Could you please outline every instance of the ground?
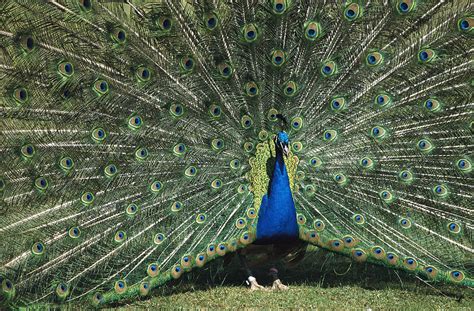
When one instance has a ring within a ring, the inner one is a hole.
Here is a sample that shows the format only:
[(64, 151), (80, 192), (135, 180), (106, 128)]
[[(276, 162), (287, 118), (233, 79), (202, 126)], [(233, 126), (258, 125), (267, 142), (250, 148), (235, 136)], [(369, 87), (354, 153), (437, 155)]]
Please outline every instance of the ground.
[[(474, 310), (474, 290), (438, 284), (429, 284), (411, 275), (368, 264), (356, 264), (347, 259), (330, 253), (319, 251), (311, 254), (299, 265), (290, 269), (281, 269), (281, 279), (290, 286), (289, 292), (250, 292), (243, 282), (243, 275), (236, 264), (224, 267), (222, 262), (216, 262), (203, 269), (185, 275), (178, 281), (155, 291), (148, 299), (127, 302), (113, 307), (121, 310), (166, 309), (207, 309), (211, 310), (230, 309), (298, 309), (325, 310), (330, 309), (345, 310), (349, 309), (362, 310)], [(263, 271), (255, 273), (260, 283), (269, 287), (271, 282)]]
[(357, 285), (328, 288), (323, 288), (316, 284), (290, 285), (289, 292), (250, 292), (247, 288), (230, 286), (217, 287), (206, 290), (192, 290), (162, 297), (155, 297), (149, 300), (137, 302), (119, 307), (119, 310), (164, 309), (207, 309), (211, 310), (232, 309), (298, 309), (325, 310), (329, 309), (384, 310), (394, 309), (407, 310), (474, 310), (474, 298), (465, 298), (460, 301), (454, 298), (435, 294), (429, 295), (401, 289), (375, 290), (364, 289)]

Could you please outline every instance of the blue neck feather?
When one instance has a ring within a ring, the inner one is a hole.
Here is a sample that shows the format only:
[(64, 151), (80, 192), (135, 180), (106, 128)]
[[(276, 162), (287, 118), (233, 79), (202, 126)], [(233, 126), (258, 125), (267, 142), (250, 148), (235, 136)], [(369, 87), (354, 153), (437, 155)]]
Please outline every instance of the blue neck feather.
[(281, 151), (277, 149), (277, 153), (275, 166), (269, 188), (269, 193), (264, 196), (259, 211), (259, 216), (257, 226), (257, 237), (256, 244), (272, 244), (297, 239), (299, 235), (299, 231), (296, 218), (296, 211), (290, 187), (286, 166)]

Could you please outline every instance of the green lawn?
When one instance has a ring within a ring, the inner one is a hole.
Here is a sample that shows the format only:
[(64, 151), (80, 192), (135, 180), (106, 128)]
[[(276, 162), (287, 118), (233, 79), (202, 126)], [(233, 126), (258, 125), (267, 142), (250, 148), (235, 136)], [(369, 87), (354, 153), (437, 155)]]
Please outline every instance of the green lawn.
[(461, 310), (459, 309), (470, 310), (474, 308), (474, 297), (464, 298), (459, 301), (455, 298), (439, 295), (435, 293), (429, 294), (400, 289), (372, 290), (362, 288), (356, 285), (327, 288), (323, 288), (316, 284), (291, 285), (287, 292), (251, 292), (243, 287), (222, 286), (204, 290), (197, 290), (189, 289), (189, 291), (160, 297), (155, 297), (149, 300), (139, 301), (119, 307), (120, 310), (159, 309), (157, 308), (170, 309), (182, 308), (186, 309), (197, 308), (207, 308), (211, 310), (236, 308), (255, 309), (332, 309), (361, 309), (383, 310), (390, 309), (413, 310)]
[[(290, 285), (288, 292), (250, 292), (243, 282), (243, 274), (238, 268), (238, 261), (234, 260), (229, 266), (223, 267), (222, 261), (211, 263), (206, 268), (186, 274), (178, 281), (155, 290), (148, 299), (127, 302), (113, 307), (120, 310), (209, 308), (209, 310), (228, 309), (327, 309), (386, 310), (390, 309), (411, 310), (474, 310), (474, 290), (438, 284), (428, 284), (411, 275), (368, 264), (354, 264), (348, 259), (325, 252), (319, 251), (311, 254), (299, 265), (291, 269), (282, 269), (280, 275), (283, 282)], [(261, 285), (271, 286), (271, 282), (263, 269), (255, 272)]]

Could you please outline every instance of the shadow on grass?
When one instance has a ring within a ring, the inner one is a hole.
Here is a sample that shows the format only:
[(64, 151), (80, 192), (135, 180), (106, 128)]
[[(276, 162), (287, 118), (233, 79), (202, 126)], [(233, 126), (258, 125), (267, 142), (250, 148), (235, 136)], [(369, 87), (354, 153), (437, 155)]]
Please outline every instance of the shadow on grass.
[[(349, 286), (357, 287), (367, 290), (377, 290), (381, 291), (391, 289), (402, 290), (421, 295), (445, 296), (458, 301), (465, 299), (473, 299), (474, 295), (473, 291), (467, 288), (460, 288), (455, 286), (436, 283), (432, 283), (405, 272), (391, 269), (381, 266), (366, 263), (362, 264), (356, 263), (345, 257), (322, 250), (316, 250), (308, 253), (298, 265), (290, 268), (276, 265), (279, 269), (279, 276), (283, 283), (291, 285), (297, 285), (314, 286), (316, 291), (319, 288), (331, 288)], [(138, 299), (144, 301), (157, 296), (168, 296), (187, 292), (204, 291), (221, 286), (232, 287), (245, 287), (246, 273), (241, 269), (239, 259), (235, 256), (226, 264), (223, 259), (218, 259), (208, 264), (203, 268), (194, 270), (185, 274), (180, 278), (153, 290), (149, 296)], [(271, 280), (268, 274), (269, 265), (253, 270), (253, 274), (261, 285), (271, 285)], [(110, 307), (122, 306), (133, 301), (125, 301)]]

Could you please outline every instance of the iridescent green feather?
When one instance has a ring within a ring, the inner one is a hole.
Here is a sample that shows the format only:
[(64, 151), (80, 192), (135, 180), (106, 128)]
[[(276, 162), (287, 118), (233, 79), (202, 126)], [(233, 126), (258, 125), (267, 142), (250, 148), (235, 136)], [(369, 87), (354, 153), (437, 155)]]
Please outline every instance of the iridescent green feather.
[(414, 273), (424, 280), (473, 287), (472, 142), (474, 111), (472, 104), (473, 85), (472, 46), (473, 5), (468, 1), (401, 0), (385, 1), (300, 1), (278, 0), (239, 1), (117, 1), (75, 0), (50, 1), (7, 0), (0, 3), (0, 297), (0, 308), (34, 306), (46, 303), (86, 303), (98, 306), (151, 295), (155, 288), (254, 242), (261, 199), (267, 191), (275, 157), (274, 135), (283, 128), (290, 135), (289, 154), (285, 159), (302, 240), (361, 262), (370, 262)]

